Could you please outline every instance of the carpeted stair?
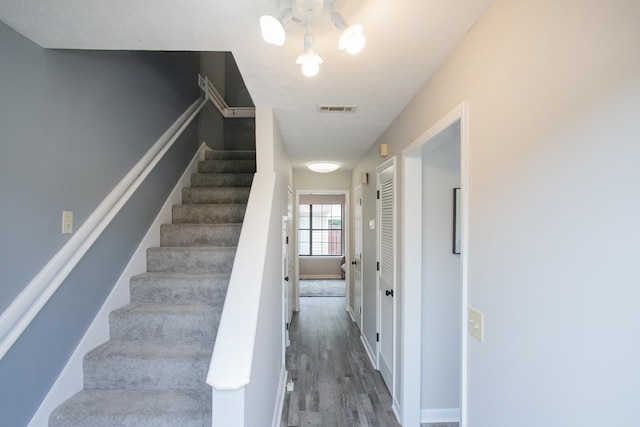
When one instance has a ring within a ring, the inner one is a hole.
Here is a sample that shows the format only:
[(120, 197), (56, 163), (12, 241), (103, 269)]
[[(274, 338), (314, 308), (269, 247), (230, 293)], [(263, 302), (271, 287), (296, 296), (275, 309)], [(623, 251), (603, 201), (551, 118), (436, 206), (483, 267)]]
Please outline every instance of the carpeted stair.
[(99, 427), (104, 426), (211, 426), (211, 389), (205, 382), (251, 184), (256, 168), (254, 151), (207, 151), (205, 161), (199, 162), (198, 173), (191, 176), (191, 188), (183, 188), (183, 204), (173, 206), (173, 223), (161, 225), (161, 246), (147, 250), (147, 273), (132, 277), (130, 283), (131, 303), (110, 313), (110, 340), (87, 354), (84, 359), (84, 389), (53, 411), (49, 420), (49, 426)]

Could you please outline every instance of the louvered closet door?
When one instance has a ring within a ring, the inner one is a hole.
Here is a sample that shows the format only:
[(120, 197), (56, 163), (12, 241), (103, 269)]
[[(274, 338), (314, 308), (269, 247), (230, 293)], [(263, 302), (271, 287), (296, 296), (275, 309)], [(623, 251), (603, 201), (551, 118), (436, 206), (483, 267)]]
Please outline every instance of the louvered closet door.
[(395, 266), (394, 222), (395, 212), (395, 200), (393, 174), (393, 165), (379, 173), (379, 189), (380, 199), (378, 204), (379, 214), (379, 260), (380, 264), (379, 275), (379, 309), (380, 329), (379, 368), (389, 390), (392, 391), (393, 377), (393, 368), (394, 316)]

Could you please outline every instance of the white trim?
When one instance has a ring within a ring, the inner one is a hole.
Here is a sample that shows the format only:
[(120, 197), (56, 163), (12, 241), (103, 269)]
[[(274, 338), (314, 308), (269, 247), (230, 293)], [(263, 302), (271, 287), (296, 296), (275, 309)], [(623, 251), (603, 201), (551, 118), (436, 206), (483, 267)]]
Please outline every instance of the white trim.
[(460, 422), (460, 409), (456, 408), (447, 408), (445, 409), (422, 409), (421, 412), (420, 423), (447, 423)]
[(351, 319), (354, 323), (356, 322), (355, 315), (353, 311), (351, 306), (348, 306), (346, 311), (349, 315)]
[(402, 223), (403, 249), (402, 272), (404, 291), (402, 297), (402, 368), (402, 422), (406, 425), (418, 425), (421, 412), (421, 354), (422, 326), (420, 320), (422, 295), (421, 288), (422, 266), (422, 157), (430, 151), (438, 148), (438, 144), (429, 144), (436, 136), (456, 122), (460, 121), (460, 135), (461, 155), (460, 160), (462, 199), (462, 249), (460, 257), (461, 269), (461, 317), (460, 404), (459, 417), (461, 427), (466, 427), (467, 389), (467, 334), (466, 330), (468, 297), (468, 190), (469, 186), (468, 169), (468, 151), (469, 143), (468, 122), (468, 103), (464, 101), (418, 137), (402, 151), (403, 165), (403, 219)]
[(0, 316), (0, 359), (5, 355), (46, 303), (133, 194), (185, 129), (206, 104), (207, 99), (199, 99), (192, 104), (153, 145), (138, 162), (105, 198), (79, 229), (32, 280)]
[(146, 272), (146, 251), (148, 247), (160, 246), (160, 225), (171, 222), (171, 214), (172, 205), (181, 203), (182, 188), (190, 185), (191, 174), (197, 171), (198, 160), (204, 159), (204, 152), (209, 148), (203, 143), (169, 196), (122, 273), (108, 297), (67, 362), (65, 366), (29, 423), (28, 427), (36, 427), (47, 426), (50, 413), (58, 406), (78, 392), (83, 389), (83, 359), (86, 353), (109, 340), (109, 316), (110, 312), (129, 303), (130, 301), (129, 282), (131, 277)]
[(401, 406), (398, 400), (397, 401), (397, 397), (393, 397), (392, 408), (391, 408), (395, 416), (398, 423), (401, 423), (401, 419), (400, 412)]
[(377, 362), (375, 358), (374, 357), (374, 352), (367, 340), (365, 335), (361, 333), (360, 337), (365, 349), (371, 363), (374, 369), (378, 370)]
[(286, 383), (288, 375), (284, 362), (280, 368), (280, 372), (278, 384), (276, 392), (276, 402), (273, 415), (272, 422), (272, 427), (278, 427), (280, 426), (284, 404), (286, 387)]

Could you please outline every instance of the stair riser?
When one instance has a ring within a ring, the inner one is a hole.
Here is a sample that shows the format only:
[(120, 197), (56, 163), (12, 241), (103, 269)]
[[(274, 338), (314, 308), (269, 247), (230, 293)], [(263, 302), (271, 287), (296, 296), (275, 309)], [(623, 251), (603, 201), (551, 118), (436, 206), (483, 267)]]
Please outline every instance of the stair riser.
[(53, 411), (49, 419), (49, 427), (169, 427), (181, 426), (200, 427), (211, 427), (211, 391), (177, 390), (160, 391), (152, 390), (84, 390)]
[(252, 183), (254, 174), (252, 172), (247, 174), (192, 174), (191, 179), (191, 188), (204, 187), (250, 187)]
[(223, 304), (229, 280), (228, 276), (212, 278), (208, 277), (186, 278), (180, 277), (174, 278), (167, 276), (155, 277), (148, 275), (139, 275), (132, 278), (130, 282), (131, 298), (131, 303), (182, 303), (199, 302), (207, 304)]
[(191, 248), (187, 249), (167, 248), (151, 248), (147, 250), (147, 270), (150, 272), (177, 272), (200, 273), (230, 273), (232, 268), (235, 254), (235, 248), (219, 248), (214, 249), (208, 248)]
[(256, 173), (256, 162), (247, 160), (206, 160), (198, 162), (198, 173)]
[(182, 191), (182, 204), (246, 204), (249, 197), (249, 188), (208, 188), (202, 187), (200, 188), (184, 188)]
[(210, 360), (210, 354), (209, 357), (192, 358), (184, 360), (142, 360), (130, 357), (113, 358), (108, 360), (85, 360), (84, 376), (86, 389), (181, 389), (205, 389), (209, 387), (205, 381)]
[(205, 152), (205, 159), (208, 160), (256, 160), (256, 155), (255, 151), (251, 151), (217, 150), (211, 150)]
[(161, 227), (161, 247), (180, 247), (225, 246), (236, 246), (239, 239), (241, 228), (241, 224), (208, 225), (192, 224), (163, 224)]
[(211, 205), (176, 205), (172, 207), (173, 224), (189, 223), (192, 224), (242, 223), (246, 209), (246, 205), (239, 204), (237, 205), (223, 205), (219, 206)]
[(175, 341), (179, 340), (196, 341), (214, 341), (219, 324), (222, 307), (211, 307), (206, 310), (193, 310), (181, 312), (173, 312), (165, 310), (158, 310), (154, 312), (150, 310), (136, 310), (141, 307), (158, 307), (158, 305), (140, 304), (132, 304), (110, 313), (110, 339), (130, 340)]
[(205, 382), (214, 342), (209, 341), (176, 343), (123, 341), (112, 340), (89, 352), (84, 359), (84, 377), (85, 389), (136, 389), (145, 390), (178, 389), (206, 390), (210, 388)]

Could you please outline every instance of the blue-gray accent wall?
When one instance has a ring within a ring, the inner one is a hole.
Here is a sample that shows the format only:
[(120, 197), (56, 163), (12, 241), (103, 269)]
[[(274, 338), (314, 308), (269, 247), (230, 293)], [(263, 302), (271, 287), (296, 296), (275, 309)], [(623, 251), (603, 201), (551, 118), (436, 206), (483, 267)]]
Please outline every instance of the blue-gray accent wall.
[[(61, 234), (62, 210), (74, 211), (74, 230), (79, 227), (104, 198), (170, 125), (200, 95), (196, 84), (200, 56), (196, 53), (76, 51), (43, 49), (0, 22), (0, 313), (5, 310), (30, 281), (71, 236)], [(168, 195), (197, 149), (197, 123), (193, 123), (159, 164), (0, 362), (0, 411), (3, 425), (22, 426), (28, 423), (111, 290)]]

